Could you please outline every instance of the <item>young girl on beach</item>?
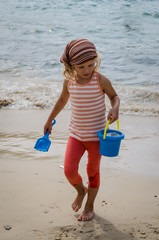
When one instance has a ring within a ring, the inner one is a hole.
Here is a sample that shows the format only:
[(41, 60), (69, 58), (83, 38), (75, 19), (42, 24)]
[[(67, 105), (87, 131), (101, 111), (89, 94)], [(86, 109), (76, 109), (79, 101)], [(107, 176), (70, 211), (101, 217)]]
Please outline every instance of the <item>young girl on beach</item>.
[[(111, 123), (118, 119), (119, 106), (120, 100), (111, 83), (106, 77), (98, 72), (98, 70), (100, 63), (100, 58), (93, 43), (92, 43), (86, 39), (76, 39), (67, 44), (64, 52), (60, 60), (64, 67), (64, 74), (65, 78), (61, 94), (54, 106), (48, 119), (44, 127), (44, 135), (48, 129), (51, 135), (52, 123), (53, 119), (59, 114), (66, 104), (69, 98), (71, 103), (71, 111), (72, 113), (69, 128), (69, 136), (65, 155), (64, 166), (64, 172), (66, 177), (70, 183), (77, 191), (77, 196), (72, 204), (72, 209), (76, 212), (81, 208), (83, 199), (87, 194), (87, 200), (83, 212), (78, 218), (79, 221), (87, 221), (92, 219), (94, 215), (94, 203), (100, 184), (100, 164), (101, 156), (99, 152), (99, 138), (96, 136), (98, 131), (105, 128), (106, 123), (105, 110), (106, 112), (105, 101), (105, 93), (109, 98), (112, 107), (107, 116), (107, 120), (111, 118)], [(88, 180), (88, 187), (85, 186), (78, 171), (79, 163), (82, 156), (87, 149), (88, 155), (87, 170)]]

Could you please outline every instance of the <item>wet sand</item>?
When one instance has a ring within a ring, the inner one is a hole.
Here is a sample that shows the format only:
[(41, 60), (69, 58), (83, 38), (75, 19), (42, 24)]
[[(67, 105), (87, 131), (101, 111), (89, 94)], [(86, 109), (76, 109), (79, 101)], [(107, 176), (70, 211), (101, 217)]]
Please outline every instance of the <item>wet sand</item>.
[[(120, 129), (125, 135), (125, 139), (122, 141), (119, 156), (115, 158), (110, 158), (102, 157), (101, 168), (101, 186), (95, 204), (95, 216), (93, 220), (85, 223), (78, 222), (77, 218), (84, 208), (80, 208), (79, 213), (74, 213), (71, 208), (71, 204), (76, 195), (75, 191), (69, 184), (65, 178), (63, 171), (63, 159), (68, 136), (68, 127), (70, 116), (69, 111), (65, 110), (56, 118), (57, 122), (50, 138), (52, 143), (48, 153), (37, 152), (33, 147), (37, 138), (42, 136), (43, 126), (48, 116), (50, 110), (0, 110), (0, 176), (0, 240), (32, 240), (36, 239), (49, 240), (61, 240), (65, 239), (74, 240), (87, 240), (85, 239), (98, 240), (108, 239), (117, 240), (132, 240), (136, 239), (159, 240), (159, 162), (158, 158), (159, 154), (158, 142), (159, 138), (159, 117), (154, 117), (124, 116), (120, 115)], [(87, 178), (85, 168), (87, 157), (86, 153), (81, 160), (80, 168), (80, 172), (84, 178), (84, 183), (87, 184)], [(4, 228), (9, 225), (11, 228), (9, 231)], [(116, 128), (115, 124), (110, 128)]]

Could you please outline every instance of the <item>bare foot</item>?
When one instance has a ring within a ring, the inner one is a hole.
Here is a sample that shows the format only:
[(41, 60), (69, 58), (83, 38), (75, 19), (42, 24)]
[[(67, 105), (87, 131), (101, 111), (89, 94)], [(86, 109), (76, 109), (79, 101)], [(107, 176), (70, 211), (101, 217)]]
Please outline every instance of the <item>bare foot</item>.
[(81, 208), (83, 200), (88, 190), (86, 187), (84, 187), (82, 192), (79, 193), (79, 191), (75, 200), (72, 204), (72, 209), (76, 212)]
[(93, 210), (89, 209), (85, 209), (82, 214), (78, 217), (78, 221), (88, 221), (92, 219), (93, 219), (94, 215), (94, 214)]

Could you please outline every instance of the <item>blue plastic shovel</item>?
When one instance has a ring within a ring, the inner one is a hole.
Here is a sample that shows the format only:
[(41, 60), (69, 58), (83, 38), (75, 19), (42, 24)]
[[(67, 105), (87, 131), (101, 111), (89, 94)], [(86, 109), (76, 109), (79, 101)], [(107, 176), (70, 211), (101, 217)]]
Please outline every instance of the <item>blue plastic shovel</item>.
[[(46, 152), (48, 151), (51, 144), (51, 141), (49, 139), (49, 131), (47, 130), (46, 134), (42, 137), (38, 139), (34, 147), (35, 149), (41, 151)], [(56, 122), (56, 121), (54, 118), (52, 125), (53, 126)]]

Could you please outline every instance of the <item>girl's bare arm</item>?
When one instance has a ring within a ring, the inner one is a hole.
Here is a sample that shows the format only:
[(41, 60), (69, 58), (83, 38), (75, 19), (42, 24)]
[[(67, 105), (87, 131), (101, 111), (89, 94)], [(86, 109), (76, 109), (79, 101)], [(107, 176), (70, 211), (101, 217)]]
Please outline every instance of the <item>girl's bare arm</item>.
[(107, 116), (107, 119), (111, 119), (111, 122), (109, 123), (112, 123), (118, 119), (119, 115), (119, 111), (120, 101), (119, 97), (116, 92), (111, 83), (109, 79), (107, 79), (104, 75), (100, 74), (99, 77), (100, 85), (103, 92), (109, 97), (112, 108), (110, 110)]
[(59, 114), (66, 104), (69, 98), (69, 93), (67, 87), (68, 81), (66, 80), (64, 80), (62, 92), (61, 93), (52, 110), (45, 125), (44, 126), (44, 135), (48, 129), (49, 133), (50, 134), (51, 134), (52, 124), (53, 119)]

